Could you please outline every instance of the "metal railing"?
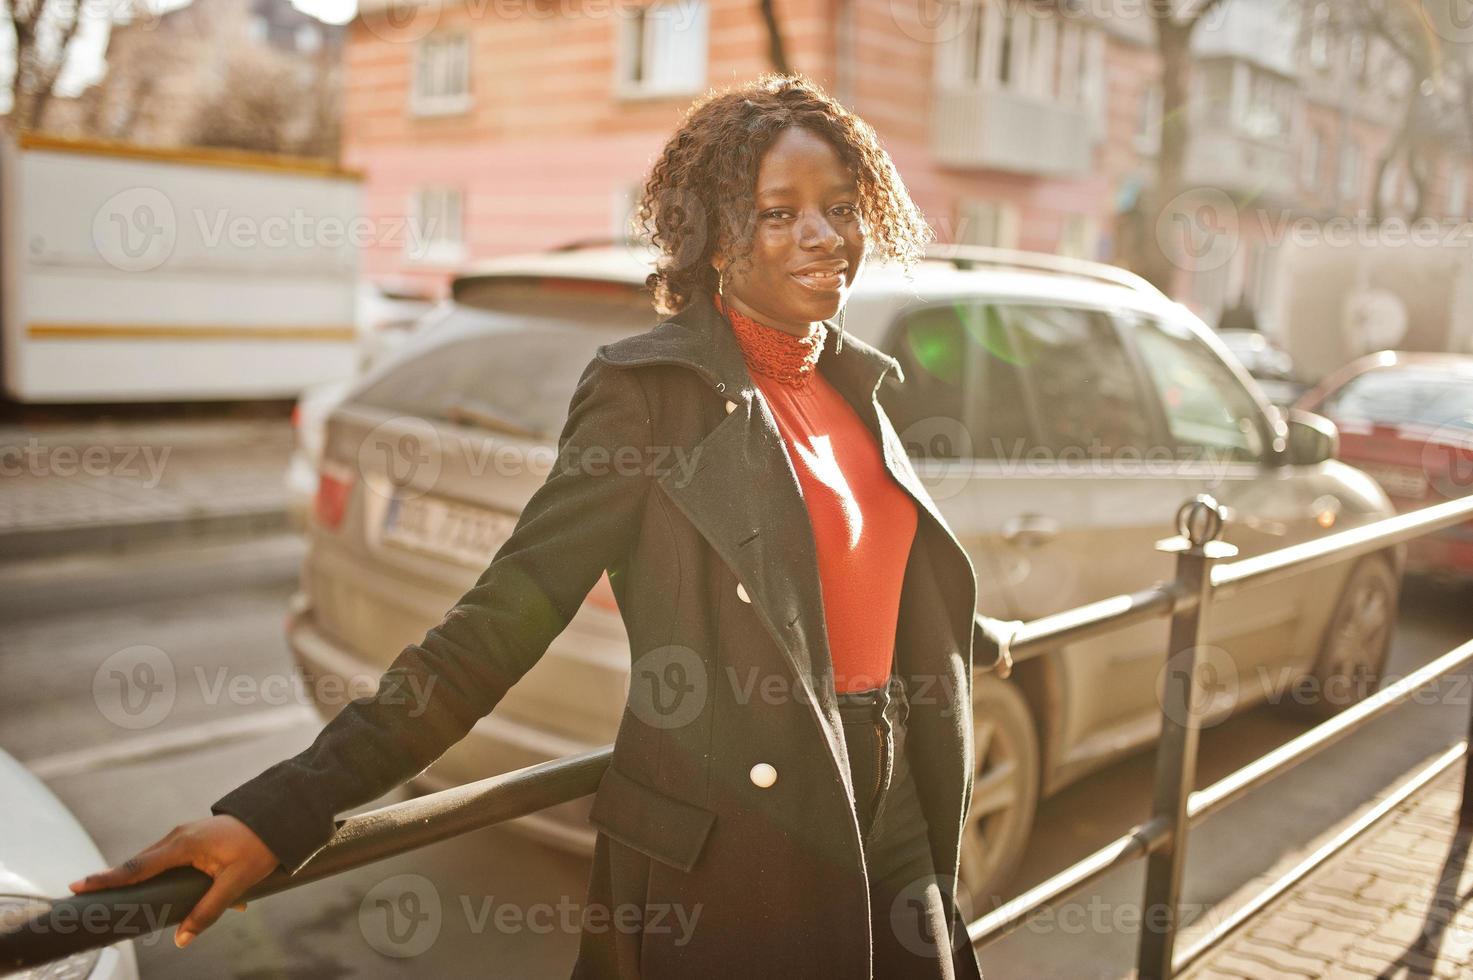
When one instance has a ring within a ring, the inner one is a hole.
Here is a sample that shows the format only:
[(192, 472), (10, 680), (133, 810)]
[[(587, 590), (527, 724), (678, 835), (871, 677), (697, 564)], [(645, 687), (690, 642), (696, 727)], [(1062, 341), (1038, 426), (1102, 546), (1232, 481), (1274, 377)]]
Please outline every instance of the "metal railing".
[[(1389, 549), (1416, 537), (1473, 518), (1472, 495), (1235, 562), (1217, 564), (1237, 552), (1219, 539), (1223, 521), (1214, 500), (1200, 494), (1178, 512), (1178, 536), (1158, 542), (1157, 548), (1178, 556), (1175, 580), (1024, 623), (978, 617), (978, 628), (1002, 650), (1001, 670), (1069, 643), (1157, 618), (1172, 619), (1151, 817), (1115, 840), (969, 925), (970, 939), (979, 946), (1004, 937), (1031, 914), (1137, 858), (1147, 858), (1144, 908), (1167, 910), (1162, 928), (1142, 928), (1137, 955), (1138, 977), (1153, 980), (1173, 976), (1379, 818), (1460, 759), (1473, 768), (1465, 737), (1184, 951), (1176, 952), (1183, 861), (1189, 828), (1262, 783), (1292, 768), (1398, 704), (1407, 695), (1473, 661), (1473, 639), (1208, 787), (1194, 792), (1199, 721), (1194, 693), (1204, 611), (1216, 599), (1312, 569)], [(612, 745), (580, 755), (567, 757), (398, 803), (342, 820), (332, 840), (293, 876), (279, 869), (244, 893), (242, 902), (262, 898), (437, 842), (595, 793), (612, 753)], [(28, 968), (180, 923), (213, 883), (209, 875), (191, 868), (173, 868), (138, 884), (57, 899), (43, 913), (0, 925), (0, 972)], [(1460, 826), (1473, 827), (1472, 774), (1465, 772)]]

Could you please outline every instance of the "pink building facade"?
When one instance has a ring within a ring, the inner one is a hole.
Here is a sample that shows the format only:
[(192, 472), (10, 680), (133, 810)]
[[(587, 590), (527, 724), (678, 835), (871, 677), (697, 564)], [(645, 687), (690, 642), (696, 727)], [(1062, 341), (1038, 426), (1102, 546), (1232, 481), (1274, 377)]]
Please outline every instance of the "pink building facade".
[[(768, 67), (768, 36), (756, 2), (737, 0), (457, 0), (408, 8), (364, 0), (345, 47), (344, 164), (365, 171), (364, 208), (376, 235), (363, 255), (366, 275), (415, 277), (438, 291), (454, 271), (480, 259), (583, 239), (622, 236), (639, 184), (692, 100), (707, 90), (751, 78)], [(789, 65), (819, 82), (873, 125), (941, 241), (1001, 245), (1120, 262), (1123, 216), (1153, 178), (1160, 126), (1159, 64), (1152, 25), (1142, 17), (1110, 19), (1012, 0), (941, 4), (933, 0), (789, 0), (778, 7)], [(1370, 200), (1373, 167), (1397, 119), (1394, 90), (1383, 98), (1349, 97), (1341, 75), (1354, 53), (1332, 44), (1313, 50), (1284, 32), (1270, 0), (1243, 0), (1200, 28), (1195, 40), (1188, 181), (1219, 189), (1240, 206), (1242, 242), (1230, 260), (1207, 269), (1185, 262), (1173, 293), (1210, 319), (1242, 293), (1251, 300), (1268, 285), (1271, 245), (1261, 232), (1267, 214), (1352, 213)], [(1461, 150), (1438, 156), (1428, 203), (1441, 214), (1467, 213), (1468, 154)]]

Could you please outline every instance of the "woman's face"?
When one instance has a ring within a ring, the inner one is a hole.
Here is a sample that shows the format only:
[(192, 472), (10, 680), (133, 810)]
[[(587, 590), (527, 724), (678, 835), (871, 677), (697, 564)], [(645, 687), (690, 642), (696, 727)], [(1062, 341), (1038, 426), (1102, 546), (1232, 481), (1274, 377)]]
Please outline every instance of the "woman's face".
[(813, 323), (836, 316), (861, 268), (865, 249), (864, 226), (859, 212), (856, 181), (827, 141), (802, 127), (791, 127), (781, 132), (761, 160), (755, 188), (755, 218), (751, 256), (737, 265), (726, 265), (724, 257), (717, 256), (717, 268), (724, 268), (724, 292), (727, 302), (740, 312), (764, 324), (798, 335), (807, 334)]

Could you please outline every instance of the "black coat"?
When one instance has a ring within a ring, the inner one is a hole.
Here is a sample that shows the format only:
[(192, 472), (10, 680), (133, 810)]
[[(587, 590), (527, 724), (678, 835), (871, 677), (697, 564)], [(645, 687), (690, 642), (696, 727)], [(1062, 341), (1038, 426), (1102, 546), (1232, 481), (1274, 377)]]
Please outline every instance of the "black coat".
[[(799, 485), (773, 416), (754, 386), (734, 334), (703, 294), (648, 331), (600, 346), (575, 388), (553, 471), (529, 501), (511, 534), (480, 578), (421, 643), (408, 646), (386, 672), (376, 696), (349, 703), (306, 751), (267, 770), (213, 805), (246, 821), (293, 871), (331, 838), (336, 813), (371, 800), (425, 769), (497, 704), (561, 632), (606, 568), (628, 633), (633, 661), (630, 692), (610, 763), (591, 810), (597, 836), (587, 905), (604, 916), (586, 919), (575, 977), (870, 977), (870, 911), (844, 738), (836, 706), (813, 534)], [(953, 927), (966, 935), (954, 902), (961, 832), (972, 784), (971, 669), (977, 584), (972, 564), (918, 479), (876, 395), (888, 371), (903, 381), (898, 361), (851, 335), (836, 353), (832, 328), (818, 367), (877, 437), (888, 471), (919, 505), (919, 522), (904, 577), (896, 637), (897, 669), (910, 683), (909, 755)], [(621, 905), (650, 907), (642, 932), (617, 927)], [(428, 709), (411, 718), (408, 691), (425, 691), (427, 674), (436, 675)], [(980, 976), (970, 944), (961, 938), (957, 976)], [(751, 771), (763, 762), (776, 770), (776, 781), (763, 788)]]

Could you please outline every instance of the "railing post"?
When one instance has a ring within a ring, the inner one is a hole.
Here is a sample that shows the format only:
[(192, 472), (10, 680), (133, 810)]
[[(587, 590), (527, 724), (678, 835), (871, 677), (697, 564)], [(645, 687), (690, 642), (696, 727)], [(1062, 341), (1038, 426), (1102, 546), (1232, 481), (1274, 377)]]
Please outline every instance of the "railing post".
[(1464, 773), (1461, 802), (1459, 816), (1459, 830), (1473, 830), (1473, 705), (1470, 705), (1470, 713), (1467, 738), (1469, 750), (1465, 756)]
[(1187, 801), (1195, 780), (1199, 725), (1194, 696), (1198, 649), (1201, 643), (1203, 618), (1211, 593), (1210, 572), (1213, 561), (1235, 555), (1237, 548), (1218, 540), (1224, 523), (1218, 503), (1209, 495), (1199, 494), (1180, 508), (1175, 522), (1180, 535), (1158, 542), (1156, 549), (1177, 555), (1176, 587), (1183, 596), (1192, 597), (1172, 614), (1168, 654), (1161, 697), (1162, 724), (1156, 759), (1152, 815), (1171, 828), (1164, 844), (1148, 856), (1138, 953), (1138, 980), (1166, 980), (1171, 977), (1179, 910), (1178, 905), (1188, 826)]

